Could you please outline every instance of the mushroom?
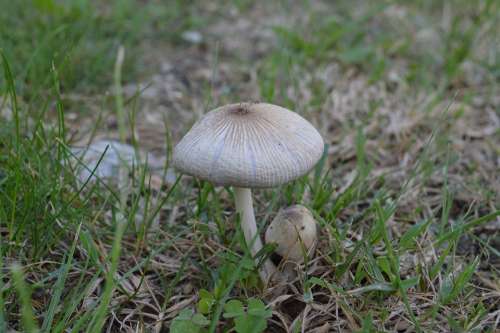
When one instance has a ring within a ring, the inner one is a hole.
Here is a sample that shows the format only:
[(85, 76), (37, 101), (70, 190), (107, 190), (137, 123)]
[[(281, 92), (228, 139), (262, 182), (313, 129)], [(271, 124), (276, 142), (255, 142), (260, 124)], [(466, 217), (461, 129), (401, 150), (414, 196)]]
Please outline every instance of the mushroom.
[[(255, 219), (253, 207), (251, 189), (275, 187), (293, 180), (307, 173), (315, 165), (322, 155), (324, 148), (323, 139), (316, 129), (307, 121), (296, 113), (279, 106), (265, 103), (247, 102), (222, 106), (205, 114), (188, 132), (175, 147), (173, 155), (173, 164), (180, 172), (194, 176), (220, 186), (233, 186), (237, 213), (240, 217), (241, 225), (250, 252), (254, 256), (262, 249), (262, 245)], [(276, 271), (276, 266), (267, 258), (259, 272), (263, 282), (267, 283)]]
[(313, 216), (309, 210), (302, 205), (294, 205), (280, 211), (276, 216), (268, 227), (265, 234), (265, 240), (266, 244), (277, 244), (275, 252), (282, 257), (284, 261), (299, 264), (303, 262), (306, 256), (309, 256), (314, 250), (317, 240), (317, 225)]

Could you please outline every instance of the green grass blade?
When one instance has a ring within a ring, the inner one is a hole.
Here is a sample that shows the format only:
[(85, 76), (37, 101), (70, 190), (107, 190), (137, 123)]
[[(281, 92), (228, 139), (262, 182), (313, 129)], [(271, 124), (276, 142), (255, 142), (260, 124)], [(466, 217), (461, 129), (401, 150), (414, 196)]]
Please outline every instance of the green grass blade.
[(42, 332), (51, 332), (54, 318), (56, 312), (56, 308), (60, 301), (63, 292), (65, 288), (65, 284), (72, 261), (81, 228), (81, 223), (77, 229), (73, 243), (67, 256), (67, 260), (59, 274), (57, 281), (53, 290), (52, 298), (47, 311), (45, 317), (42, 327)]
[[(94, 287), (95, 284), (100, 277), (102, 270), (98, 270), (90, 280), (84, 287), (80, 288), (80, 287), (86, 274), (81, 274), (80, 280), (76, 285), (73, 293), (67, 296), (68, 301), (64, 305), (65, 312), (61, 319), (55, 325), (52, 331), (54, 333), (59, 333), (67, 331), (68, 326), (70, 326), (72, 322), (72, 317), (76, 322), (72, 328), (79, 332), (79, 328), (87, 320), (81, 318), (87, 318), (92, 315), (96, 305), (94, 304), (90, 305), (84, 315), (76, 315), (78, 308), (88, 294), (90, 289)], [(85, 270), (89, 267), (85, 266)]]
[(435, 243), (436, 247), (451, 239), (455, 239), (459, 236), (467, 232), (471, 229), (485, 223), (492, 221), (496, 217), (500, 216), (500, 210), (496, 211), (478, 218), (472, 220), (461, 225), (439, 237)]
[(36, 322), (32, 307), (30, 288), (26, 283), (22, 269), (19, 264), (13, 264), (11, 268), (11, 273), (15, 288), (18, 294), (20, 300), (21, 310), (21, 317), (24, 328), (26, 332), (30, 333), (34, 333), (39, 332), (38, 326)]
[(424, 233), (427, 228), (432, 220), (430, 219), (424, 222), (418, 223), (409, 228), (401, 237), (399, 241), (399, 245), (401, 249), (408, 249), (413, 248), (416, 241), (420, 235)]
[(444, 305), (448, 304), (456, 299), (459, 295), (465, 288), (467, 284), (470, 280), (476, 269), (479, 263), (479, 258), (476, 258), (473, 262), (466, 266), (460, 274), (454, 279), (450, 276), (448, 282), (444, 284), (439, 292), (440, 303)]
[(5, 304), (3, 292), (4, 288), (4, 265), (3, 260), (4, 256), (3, 243), (3, 237), (4, 236), (0, 235), (0, 332), (6, 332), (7, 330), (7, 319), (5, 313)]
[(123, 98), (122, 85), (121, 83), (122, 79), (122, 68), (125, 55), (125, 50), (123, 46), (120, 46), (118, 50), (115, 64), (114, 73), (115, 100), (116, 108), (116, 112), (118, 124), (118, 128), (121, 142), (125, 143), (127, 138), (127, 128), (125, 118), (125, 114)]
[(3, 66), (4, 72), (4, 77), (7, 85), (6, 89), (11, 98), (15, 128), (15, 140), (17, 154), (19, 151), (21, 140), (20, 120), (15, 84), (11, 69), (10, 68), (9, 63), (3, 51), (0, 48), (0, 55), (2, 59)]
[(116, 272), (118, 267), (118, 262), (121, 250), (121, 241), (126, 225), (126, 221), (120, 216), (117, 220), (110, 260), (110, 267), (106, 275), (106, 282), (105, 286), (99, 307), (97, 308), (92, 321), (87, 330), (88, 333), (96, 332), (100, 332), (104, 324), (105, 319), (114, 289), (116, 284), (114, 278)]

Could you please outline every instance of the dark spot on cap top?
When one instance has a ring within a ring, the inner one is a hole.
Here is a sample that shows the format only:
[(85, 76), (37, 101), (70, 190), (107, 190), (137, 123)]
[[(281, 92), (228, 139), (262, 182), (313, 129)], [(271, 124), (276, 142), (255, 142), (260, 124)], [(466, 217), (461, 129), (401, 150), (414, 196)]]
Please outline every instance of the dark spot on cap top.
[(246, 104), (238, 104), (240, 105), (236, 105), (229, 111), (231, 114), (240, 115), (245, 115), (249, 113), (250, 111), (250, 109), (248, 105)]

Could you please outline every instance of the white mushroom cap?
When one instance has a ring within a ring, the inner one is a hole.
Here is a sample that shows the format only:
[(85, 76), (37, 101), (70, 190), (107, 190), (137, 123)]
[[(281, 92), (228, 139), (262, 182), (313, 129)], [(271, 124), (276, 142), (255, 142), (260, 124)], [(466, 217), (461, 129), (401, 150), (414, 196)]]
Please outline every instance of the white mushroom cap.
[(275, 105), (264, 103), (240, 103), (220, 107), (204, 115), (183, 138), (174, 149), (173, 160), (175, 167), (180, 171), (211, 182), (217, 185), (228, 185), (251, 188), (271, 187), (286, 183), (305, 174), (315, 165), (322, 155), (324, 147), (323, 139), (316, 129), (306, 120), (296, 113)]
[(275, 252), (281, 256), (286, 260), (296, 263), (302, 263), (304, 259), (304, 254), (309, 255), (313, 251), (317, 241), (317, 224), (311, 212), (305, 207), (301, 205), (294, 205), (280, 211), (268, 227), (265, 234), (265, 240), (267, 244), (277, 244)]

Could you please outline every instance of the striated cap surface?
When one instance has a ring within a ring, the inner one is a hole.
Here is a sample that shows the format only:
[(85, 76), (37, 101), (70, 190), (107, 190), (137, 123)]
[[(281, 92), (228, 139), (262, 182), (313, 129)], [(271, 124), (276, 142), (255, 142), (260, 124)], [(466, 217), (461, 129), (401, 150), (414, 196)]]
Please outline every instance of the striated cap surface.
[(322, 155), (324, 147), (323, 139), (315, 128), (306, 120), (296, 113), (275, 105), (264, 103), (239, 103), (220, 107), (205, 114), (180, 141), (173, 151), (173, 165), (181, 172), (206, 180), (218, 185), (254, 188), (272, 187), (288, 182), (305, 174), (315, 165)]

